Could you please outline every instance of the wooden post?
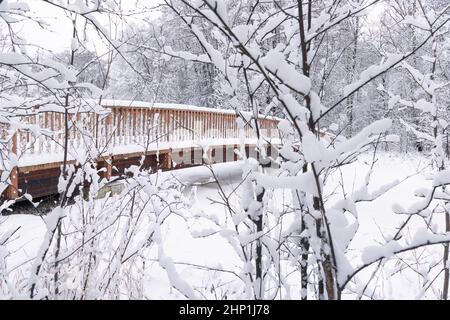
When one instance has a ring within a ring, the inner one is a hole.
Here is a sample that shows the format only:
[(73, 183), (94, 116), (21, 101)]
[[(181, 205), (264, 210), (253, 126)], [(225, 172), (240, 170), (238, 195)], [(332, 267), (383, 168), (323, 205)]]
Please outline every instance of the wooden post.
[[(62, 140), (63, 142), (62, 124), (62, 113), (58, 112), (57, 115), (58, 115), (57, 120), (57, 129), (55, 129), (59, 132), (57, 135), (57, 142), (55, 146), (55, 150), (57, 153), (58, 145), (60, 146), (64, 145), (63, 144)], [(33, 148), (34, 150), (34, 147)]]
[[(109, 135), (112, 134), (112, 130), (111, 126), (114, 119), (114, 109), (112, 109), (110, 114), (108, 114), (105, 120), (105, 134), (106, 132), (105, 148), (108, 141), (110, 139)], [(112, 166), (113, 158), (111, 154), (107, 156), (106, 155), (105, 160), (106, 169), (105, 178), (108, 180), (110, 180), (112, 176)], [(114, 142), (113, 141), (113, 145), (112, 148), (114, 146)]]
[(203, 115), (203, 114), (200, 110), (198, 113), (197, 124), (197, 128), (198, 136), (200, 140), (203, 139), (204, 135)]
[(116, 144), (116, 136), (117, 130), (114, 130), (114, 129), (116, 122), (116, 110), (115, 108), (111, 108), (111, 112), (109, 116), (108, 117), (106, 126), (107, 134), (106, 133), (107, 139), (107, 143), (109, 139), (109, 141), (112, 142), (112, 146), (113, 148)]
[[(99, 115), (94, 112), (93, 115), (94, 119), (94, 126), (93, 130), (94, 130), (95, 143), (96, 147), (99, 147), (99, 128), (101, 131), (101, 125), (99, 125), (100, 120)], [(100, 135), (101, 137), (101, 132)]]
[(132, 132), (132, 138), (130, 142), (135, 143), (136, 141), (136, 135), (137, 129), (136, 131), (137, 121), (137, 111), (134, 107), (132, 110), (132, 131), (130, 133)]
[[(151, 110), (147, 109), (143, 109), (143, 126), (142, 133), (144, 138), (143, 142), (146, 143), (147, 143), (146, 139), (147, 139), (148, 130), (149, 130), (151, 124), (150, 121), (151, 118), (150, 113)], [(150, 140), (151, 141), (155, 138), (151, 137)]]
[(130, 143), (130, 141), (129, 139), (131, 135), (130, 133), (131, 125), (131, 111), (129, 108), (125, 108), (124, 111), (125, 116), (123, 124), (124, 124), (124, 143), (126, 144)]
[[(221, 134), (223, 139), (227, 138), (225, 136), (226, 130), (225, 132), (226, 128), (225, 129), (226, 114), (224, 113), (222, 114), (221, 115), (221, 124), (220, 122), (221, 128)], [(225, 163), (225, 160), (224, 161)]]
[(208, 150), (208, 156), (209, 164), (215, 164), (217, 162), (215, 158), (216, 158), (216, 151), (215, 147), (210, 147)]
[(117, 119), (116, 123), (117, 129), (116, 128), (117, 134), (117, 145), (123, 144), (122, 143), (122, 135), (123, 129), (122, 131), (122, 126), (123, 118), (122, 120), (123, 115), (122, 108), (119, 108), (117, 111)]
[(208, 132), (208, 138), (212, 138), (213, 137), (212, 122), (213, 124), (212, 119), (212, 115), (209, 111), (206, 115), (207, 115), (208, 121), (204, 124), (209, 124), (208, 129), (209, 129)]
[(176, 124), (175, 120), (176, 118), (176, 110), (170, 110), (169, 113), (171, 117), (170, 120), (171, 118), (170, 125), (171, 123), (170, 131), (171, 129), (170, 141), (176, 141), (176, 130), (175, 132)]
[[(9, 200), (13, 200), (17, 198), (18, 196), (19, 181), (18, 176), (18, 169), (19, 168), (15, 167), (11, 169), (10, 178), (10, 186), (7, 188), (6, 193), (6, 198)], [(11, 140), (11, 153), (17, 156), (17, 132), (15, 132)]]
[(176, 126), (177, 128), (176, 133), (176, 140), (177, 142), (181, 140), (181, 131), (182, 129), (180, 127), (182, 119), (181, 118), (181, 112), (180, 110), (176, 110), (176, 122), (177, 120)]
[(163, 109), (159, 109), (154, 111), (159, 114), (159, 119), (157, 135), (158, 142), (162, 142), (165, 141), (165, 135), (164, 137), (165, 132), (164, 127), (165, 124), (164, 111)]
[(167, 122), (168, 120), (166, 116), (166, 112), (164, 109), (160, 109), (159, 111), (160, 115), (160, 133), (161, 141), (158, 142), (165, 142), (167, 141), (167, 137), (166, 135), (168, 131), (167, 128)]
[(198, 136), (195, 136), (200, 134), (201, 126), (199, 126), (200, 116), (200, 112), (197, 111), (195, 114), (194, 127), (195, 132), (193, 136), (194, 141), (197, 137)]
[(158, 109), (160, 110), (155, 111), (159, 113), (159, 141), (157, 142), (165, 142), (166, 140), (166, 135), (165, 137), (166, 132), (167, 132), (165, 128), (166, 124), (166, 118), (164, 109)]
[(172, 149), (171, 149), (166, 153), (164, 155), (163, 160), (161, 164), (161, 165), (163, 169), (171, 169), (172, 167)]
[(183, 138), (183, 127), (182, 129), (183, 121), (183, 112), (182, 110), (178, 110), (177, 113), (177, 118), (179, 125), (177, 137), (177, 141), (181, 141)]
[(80, 130), (77, 130), (77, 126), (79, 126), (83, 127), (81, 121), (82, 120), (81, 116), (82, 116), (81, 112), (76, 112), (76, 125), (73, 126), (74, 136), (75, 136), (76, 146), (78, 147), (82, 145), (81, 138), (82, 140), (82, 136)]
[(171, 128), (171, 120), (169, 112), (166, 108), (164, 111), (164, 122), (165, 122), (164, 126), (165, 136), (165, 140), (166, 142), (170, 142), (171, 140), (170, 132)]
[[(55, 119), (56, 115), (55, 112), (50, 112), (50, 126), (51, 132), (55, 132)], [(51, 152), (54, 151), (56, 152), (56, 145), (50, 139), (50, 150)], [(52, 144), (54, 148), (54, 150), (53, 151)]]
[[(148, 143), (147, 138), (147, 132), (145, 128), (147, 116), (148, 114), (148, 109), (141, 108), (137, 110), (139, 111), (138, 125), (139, 129), (138, 133), (139, 137), (138, 139), (139, 143), (145, 144)], [(150, 142), (152, 140), (151, 136), (150, 138)]]
[(220, 125), (221, 115), (220, 113), (216, 113), (216, 139), (221, 139), (222, 137), (222, 131), (220, 129)]
[(176, 109), (172, 110), (171, 109), (170, 113), (172, 117), (171, 126), (172, 133), (171, 136), (171, 141), (177, 141), (177, 138), (176, 133), (177, 135), (176, 128), (176, 122), (177, 116)]
[(184, 110), (182, 110), (181, 113), (181, 125), (182, 127), (180, 131), (180, 141), (182, 141), (186, 140), (185, 129), (184, 127), (186, 126), (186, 116), (187, 112)]
[(212, 139), (217, 138), (216, 135), (216, 128), (215, 113), (211, 112), (208, 114), (210, 115), (211, 133), (211, 137)]
[(225, 127), (224, 131), (225, 139), (228, 139), (229, 129), (229, 118), (230, 118), (228, 114), (225, 117)]
[(123, 123), (124, 127), (123, 129), (124, 137), (124, 144), (128, 144), (129, 142), (129, 141), (130, 133), (129, 135), (131, 125), (130, 124), (131, 120), (131, 116), (130, 109), (128, 108), (124, 108), (124, 119)]
[(112, 164), (113, 160), (112, 156), (107, 156), (109, 157), (105, 157), (105, 161), (106, 169), (105, 178), (109, 181), (111, 179), (112, 175)]

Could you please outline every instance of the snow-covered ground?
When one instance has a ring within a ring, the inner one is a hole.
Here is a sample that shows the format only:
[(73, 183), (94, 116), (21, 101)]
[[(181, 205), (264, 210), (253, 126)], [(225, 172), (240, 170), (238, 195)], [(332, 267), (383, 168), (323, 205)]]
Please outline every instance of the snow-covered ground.
[[(202, 225), (195, 225), (203, 220), (187, 221), (179, 215), (171, 215), (165, 223), (162, 242), (166, 255), (172, 259), (181, 278), (188, 282), (195, 289), (206, 288), (220, 299), (225, 297), (230, 287), (229, 282), (236, 278), (232, 272), (238, 272), (241, 262), (233, 249), (220, 233), (205, 237), (193, 237), (193, 232), (207, 228), (206, 222)], [(383, 242), (383, 237), (394, 233), (397, 226), (406, 218), (393, 213), (392, 206), (396, 203), (407, 207), (410, 203), (415, 190), (430, 185), (426, 178), (426, 167), (429, 161), (421, 155), (410, 155), (383, 153), (378, 155), (370, 188), (376, 189), (390, 180), (401, 180), (409, 176), (405, 181), (373, 202), (358, 204), (358, 211), (360, 226), (356, 237), (352, 242), (349, 250), (351, 265), (358, 265), (365, 247)], [(401, 265), (398, 259), (372, 280), (368, 290), (369, 296), (376, 287), (374, 298), (380, 297), (396, 299), (425, 298), (434, 298), (432, 289), (428, 295), (420, 296), (423, 278), (429, 265), (415, 261), (415, 266), (407, 267), (408, 263), (414, 264), (414, 257), (428, 255), (431, 261), (441, 258), (442, 246), (437, 246), (403, 257), (405, 264)], [(17, 239), (9, 244), (9, 249), (13, 252), (7, 261), (12, 269), (33, 258), (39, 247), (45, 231), (44, 223), (40, 217), (19, 214), (3, 217), (0, 226), (0, 234), (8, 229), (20, 228)], [(192, 168), (174, 171), (178, 179), (186, 185), (185, 194), (190, 200), (192, 206), (191, 210), (221, 217), (226, 215), (225, 207), (221, 204), (216, 183), (199, 184), (209, 180), (209, 170), (205, 168)], [(157, 253), (152, 251), (147, 269), (144, 286), (145, 298), (151, 299), (166, 298), (184, 298), (179, 292), (170, 288), (166, 273), (156, 261)], [(236, 188), (237, 192), (230, 198), (235, 202), (240, 201), (238, 184), (243, 163), (234, 163), (218, 164), (215, 168), (225, 192), (229, 193)], [(362, 184), (371, 164), (371, 157), (362, 157), (355, 163), (343, 169), (342, 174), (344, 189), (350, 192)], [(334, 199), (333, 193), (336, 187), (340, 188), (341, 175), (330, 178), (327, 188), (327, 206), (332, 206)], [(275, 195), (280, 206), (290, 198), (289, 190), (277, 190)], [(291, 278), (291, 298), (299, 298), (298, 278)], [(358, 278), (360, 283), (366, 283), (375, 268), (370, 268), (360, 274)], [(205, 270), (197, 266), (208, 266), (211, 270)], [(343, 297), (351, 298), (351, 291)], [(417, 272), (425, 273), (418, 277)]]

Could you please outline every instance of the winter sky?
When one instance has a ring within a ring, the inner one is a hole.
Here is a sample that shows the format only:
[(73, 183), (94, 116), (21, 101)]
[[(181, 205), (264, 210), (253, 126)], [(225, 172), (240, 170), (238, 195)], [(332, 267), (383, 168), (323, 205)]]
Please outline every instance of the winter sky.
[[(36, 23), (31, 22), (25, 23), (21, 23), (21, 33), (23, 37), (32, 43), (53, 51), (58, 52), (70, 49), (72, 29), (72, 23), (69, 18), (62, 10), (42, 1), (29, 0), (25, 0), (29, 5), (34, 15), (38, 17), (45, 18), (49, 25), (46, 31), (39, 30), (39, 32), (36, 32), (39, 27)], [(377, 23), (383, 11), (383, 4), (378, 4), (370, 8), (367, 12), (368, 20), (375, 24)], [(136, 8), (136, 1), (130, 0), (124, 0), (121, 5), (127, 10), (132, 10)], [(162, 0), (136, 0), (141, 4), (148, 6), (155, 6), (162, 2)], [(105, 44), (100, 40), (95, 42), (95, 48), (88, 48), (101, 53), (106, 49)], [(158, 11), (147, 15), (153, 18), (159, 17)], [(92, 31), (90, 35), (92, 36)]]
[[(29, 0), (25, 0), (28, 4), (34, 16), (44, 18), (49, 25), (45, 28), (48, 30), (43, 31), (36, 23), (32, 22), (21, 23), (20, 26), (21, 30), (21, 34), (28, 42), (56, 52), (63, 51), (70, 48), (72, 31), (72, 23), (69, 17), (61, 9), (41, 1)], [(140, 1), (126, 0), (122, 2), (122, 7), (130, 11), (136, 8), (136, 2), (147, 5), (148, 7), (157, 5), (162, 0), (154, 0)], [(99, 38), (99, 41), (95, 41), (96, 48), (88, 48), (100, 52), (104, 51), (107, 48)], [(159, 12), (155, 11), (146, 15), (148, 16), (146, 17), (155, 18), (159, 16)], [(92, 32), (87, 36), (93, 36)]]

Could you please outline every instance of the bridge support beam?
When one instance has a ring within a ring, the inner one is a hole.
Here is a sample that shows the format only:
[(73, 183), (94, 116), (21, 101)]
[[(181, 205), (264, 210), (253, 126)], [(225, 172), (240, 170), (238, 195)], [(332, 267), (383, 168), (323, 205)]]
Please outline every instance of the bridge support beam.
[(166, 153), (162, 154), (162, 160), (160, 164), (160, 165), (162, 168), (163, 169), (167, 169), (167, 170), (172, 168), (172, 149), (170, 149), (170, 151)]
[(110, 180), (112, 176), (112, 164), (113, 160), (111, 156), (110, 156), (105, 159), (105, 164), (106, 168), (105, 177), (107, 180)]
[(19, 186), (18, 171), (17, 167), (15, 167), (11, 170), (10, 179), (11, 181), (9, 186), (6, 191), (6, 198), (9, 200), (13, 200), (17, 198), (18, 198), (18, 188)]

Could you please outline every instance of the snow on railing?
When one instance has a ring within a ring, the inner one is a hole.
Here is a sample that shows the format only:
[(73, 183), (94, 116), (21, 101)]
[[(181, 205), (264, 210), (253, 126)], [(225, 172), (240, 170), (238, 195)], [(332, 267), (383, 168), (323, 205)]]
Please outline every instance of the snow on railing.
[[(142, 102), (113, 101), (105, 100), (101, 105), (110, 111), (101, 113), (88, 111), (68, 113), (69, 135), (69, 147), (81, 150), (86, 143), (95, 143), (98, 150), (111, 150), (120, 146), (141, 145), (148, 143), (178, 143), (186, 141), (200, 141), (206, 139), (223, 141), (240, 138), (239, 128), (236, 120), (236, 113), (232, 110), (224, 110), (172, 104), (153, 104)], [(20, 156), (35, 154), (57, 154), (62, 153), (64, 147), (65, 127), (65, 115), (62, 110), (52, 109), (41, 109), (37, 112), (22, 116), (20, 120), (36, 127), (36, 133), (29, 130), (19, 130), (14, 137), (15, 151)], [(259, 115), (258, 122), (263, 136), (269, 138), (278, 138), (278, 123), (280, 119), (268, 116)], [(255, 132), (247, 122), (244, 129), (246, 139), (255, 138)], [(251, 119), (250, 113), (242, 115), (247, 119)], [(89, 142), (86, 138), (90, 136), (93, 140)], [(41, 133), (36, 135), (37, 130)]]

